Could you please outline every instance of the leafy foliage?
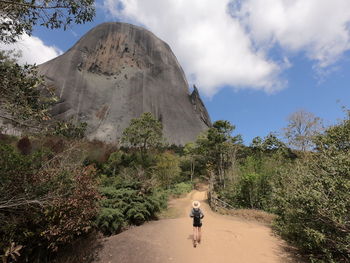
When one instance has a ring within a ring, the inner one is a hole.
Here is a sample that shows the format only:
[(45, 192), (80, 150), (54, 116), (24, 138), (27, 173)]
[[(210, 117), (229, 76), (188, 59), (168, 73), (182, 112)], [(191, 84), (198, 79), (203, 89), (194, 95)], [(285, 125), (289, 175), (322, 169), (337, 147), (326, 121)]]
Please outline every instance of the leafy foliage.
[(103, 197), (103, 199), (99, 202), (102, 208), (100, 213), (97, 218), (96, 223), (99, 228), (106, 234), (112, 234), (120, 232), (125, 227), (132, 224), (140, 225), (142, 223), (155, 217), (156, 212), (159, 212), (161, 208), (166, 207), (167, 198), (165, 193), (155, 193), (157, 192), (143, 193), (140, 189), (140, 184), (131, 182), (129, 183), (116, 183), (111, 186), (108, 180), (106, 186), (102, 187), (100, 191)]
[(53, 90), (45, 86), (42, 78), (37, 75), (36, 66), (25, 64), (27, 65), (22, 66), (18, 64), (15, 57), (11, 53), (7, 53), (4, 51), (0, 51), (0, 92), (1, 102), (12, 115), (16, 115), (16, 119), (22, 120), (29, 119), (45, 120), (50, 118), (48, 113), (49, 107), (56, 99), (53, 95)]
[(90, 231), (95, 216), (97, 212), (97, 201), (99, 197), (96, 187), (96, 183), (92, 176), (95, 172), (94, 167), (82, 167), (81, 162), (81, 152), (78, 146), (71, 145), (65, 152), (54, 157), (44, 150), (40, 150), (28, 155), (22, 155), (9, 145), (0, 144), (0, 219), (2, 223), (0, 227), (0, 250), (8, 251), (12, 243), (22, 247), (20, 254), (34, 261), (40, 251), (44, 252), (43, 257), (51, 252), (55, 251), (60, 247), (71, 242), (79, 236)]
[(206, 162), (208, 167), (213, 170), (216, 177), (211, 179), (217, 182), (218, 180), (218, 186), (225, 188), (227, 180), (229, 176), (228, 172), (234, 168), (234, 160), (238, 150), (242, 142), (241, 135), (231, 136), (231, 134), (236, 127), (232, 125), (227, 121), (220, 120), (213, 123), (213, 127), (209, 128), (206, 134), (199, 136), (196, 142), (198, 146), (198, 152), (205, 157)]
[(83, 122), (84, 123), (75, 123), (71, 120), (69, 121), (56, 121), (53, 126), (52, 128), (52, 132), (50, 132), (54, 135), (63, 136), (70, 139), (80, 139), (84, 138), (86, 129), (87, 127), (87, 123)]
[(43, 26), (51, 29), (63, 27), (65, 29), (72, 23), (81, 24), (92, 20), (95, 14), (94, 0), (82, 0), (78, 1), (72, 0), (47, 0), (43, 1), (37, 0), (1, 0), (0, 3), (1, 16), (0, 29), (0, 41), (7, 43), (17, 41), (18, 37), (24, 33), (31, 34), (32, 30), (35, 25)]
[(153, 117), (151, 113), (147, 112), (142, 114), (139, 118), (132, 119), (129, 126), (123, 132), (122, 141), (128, 145), (134, 148), (140, 149), (141, 152), (144, 152), (149, 149), (155, 148), (161, 146), (163, 141), (162, 134), (162, 126), (161, 122), (157, 120)]
[(168, 193), (173, 196), (178, 197), (184, 194), (186, 194), (190, 192), (193, 188), (193, 184), (191, 183), (186, 182), (183, 182), (176, 184), (171, 188), (168, 189)]
[(166, 152), (159, 155), (158, 154), (157, 161), (154, 171), (155, 175), (161, 186), (168, 188), (175, 182), (180, 179), (179, 178), (181, 170), (179, 164), (180, 164), (179, 159), (177, 156), (169, 152)]
[(280, 181), (282, 185), (276, 191), (277, 199), (276, 212), (279, 216), (276, 225), (281, 234), (307, 252), (314, 261), (323, 262), (348, 262), (350, 258), (350, 171), (350, 119), (348, 118), (341, 123), (327, 129), (323, 135), (319, 135), (314, 141), (319, 151), (308, 158), (300, 161), (297, 166), (287, 170), (283, 173)]

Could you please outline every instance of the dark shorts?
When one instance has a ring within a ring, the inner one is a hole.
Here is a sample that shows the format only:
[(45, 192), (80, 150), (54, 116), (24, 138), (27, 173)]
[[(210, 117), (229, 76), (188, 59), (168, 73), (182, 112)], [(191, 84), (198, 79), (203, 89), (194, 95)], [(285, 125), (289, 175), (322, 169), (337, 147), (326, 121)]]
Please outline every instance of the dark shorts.
[(193, 225), (193, 227), (201, 227), (202, 225), (202, 223), (198, 223), (194, 222)]

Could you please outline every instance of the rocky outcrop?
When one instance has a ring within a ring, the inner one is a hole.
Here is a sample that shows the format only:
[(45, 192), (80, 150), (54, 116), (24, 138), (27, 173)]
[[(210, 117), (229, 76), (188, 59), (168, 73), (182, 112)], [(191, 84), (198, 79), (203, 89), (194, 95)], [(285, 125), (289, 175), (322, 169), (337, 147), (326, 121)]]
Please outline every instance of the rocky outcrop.
[(140, 27), (123, 23), (104, 23), (91, 30), (76, 43), (72, 48), (62, 55), (39, 66), (39, 72), (44, 75), (49, 85), (55, 86), (60, 101), (53, 109), (53, 114), (56, 118), (63, 119), (73, 118), (78, 121), (88, 122), (88, 137), (106, 141), (116, 141), (132, 118), (138, 117), (144, 112), (150, 112), (163, 123), (163, 131), (168, 143), (181, 144), (194, 140), (200, 132), (208, 128), (211, 124), (209, 116), (202, 101), (199, 96), (197, 88), (190, 94), (184, 73), (176, 58), (167, 44), (158, 38), (152, 33)]
[(193, 86), (193, 91), (190, 97), (191, 97), (191, 101), (195, 110), (200, 117), (203, 122), (209, 127), (211, 126), (211, 121), (208, 113), (203, 102), (200, 97), (197, 87), (194, 84)]

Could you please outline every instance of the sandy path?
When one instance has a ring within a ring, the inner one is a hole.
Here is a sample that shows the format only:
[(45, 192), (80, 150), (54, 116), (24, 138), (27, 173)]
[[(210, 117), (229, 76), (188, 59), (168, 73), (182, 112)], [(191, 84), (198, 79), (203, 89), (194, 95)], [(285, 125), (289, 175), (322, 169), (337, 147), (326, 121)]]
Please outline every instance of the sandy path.
[[(121, 262), (140, 263), (172, 262), (181, 263), (193, 262), (210, 263), (232, 262), (243, 263), (269, 263), (280, 262), (278, 263), (296, 262), (284, 249), (285, 243), (273, 235), (270, 228), (259, 223), (243, 221), (234, 217), (220, 215), (212, 212), (204, 200), (206, 200), (206, 191), (193, 191), (185, 198), (173, 200), (170, 205), (174, 208), (178, 210), (178, 217), (174, 219), (165, 219), (148, 223), (139, 227), (134, 228), (117, 235), (105, 239), (99, 252), (96, 263), (123, 263)], [(202, 243), (195, 248), (192, 246), (192, 221), (188, 215), (190, 211), (192, 200), (200, 200), (202, 204), (201, 207), (205, 215), (203, 220), (202, 235)]]

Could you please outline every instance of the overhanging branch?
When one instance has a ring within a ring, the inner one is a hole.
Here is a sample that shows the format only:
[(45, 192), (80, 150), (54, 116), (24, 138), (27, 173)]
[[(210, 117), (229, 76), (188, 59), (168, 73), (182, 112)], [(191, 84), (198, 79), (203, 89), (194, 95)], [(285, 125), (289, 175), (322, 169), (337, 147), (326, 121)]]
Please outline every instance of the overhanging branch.
[(54, 6), (47, 6), (41, 5), (43, 6), (37, 5), (35, 5), (27, 3), (18, 3), (6, 0), (0, 0), (0, 3), (7, 4), (5, 5), (19, 6), (31, 8), (36, 9), (59, 9), (68, 8), (68, 6), (62, 6), (58, 5)]

